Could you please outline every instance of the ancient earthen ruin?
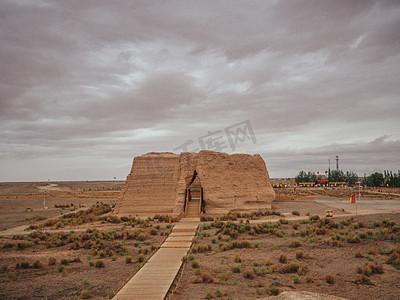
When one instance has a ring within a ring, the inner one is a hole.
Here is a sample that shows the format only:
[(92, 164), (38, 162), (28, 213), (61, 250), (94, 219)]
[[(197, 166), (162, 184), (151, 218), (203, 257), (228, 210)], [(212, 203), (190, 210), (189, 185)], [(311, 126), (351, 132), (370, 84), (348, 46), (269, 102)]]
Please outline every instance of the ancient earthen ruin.
[(180, 154), (166, 153), (150, 153), (134, 158), (131, 172), (128, 176), (123, 190), (115, 208), (115, 214), (122, 216), (165, 214), (178, 215), (182, 213), (187, 216), (196, 216), (201, 212), (208, 214), (221, 214), (233, 210), (241, 211), (271, 208), (271, 204), (275, 197), (275, 192), (271, 186), (267, 169), (263, 159), (258, 155), (238, 154), (230, 155), (223, 153), (208, 151), (202, 151), (198, 153), (184, 153)]

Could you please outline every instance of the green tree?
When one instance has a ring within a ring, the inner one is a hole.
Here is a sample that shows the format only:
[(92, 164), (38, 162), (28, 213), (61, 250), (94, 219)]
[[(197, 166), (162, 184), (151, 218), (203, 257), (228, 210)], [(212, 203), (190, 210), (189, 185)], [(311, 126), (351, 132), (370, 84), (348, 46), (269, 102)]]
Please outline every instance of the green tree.
[(397, 174), (392, 172), (393, 171), (385, 171), (385, 186), (386, 184), (390, 187), (400, 187), (400, 171), (399, 169)]
[(363, 183), (371, 187), (378, 187), (382, 186), (385, 180), (384, 176), (382, 173), (376, 172), (372, 174), (364, 178), (364, 179)]
[(330, 172), (328, 180), (330, 181), (328, 182), (345, 182), (346, 180), (346, 176), (342, 170), (334, 170)]
[(306, 177), (308, 176), (306, 172), (302, 170), (302, 172), (301, 170), (295, 178), (296, 183), (299, 184), (301, 182), (307, 182), (308, 178)]
[(313, 172), (306, 172), (302, 170), (299, 173), (295, 178), (296, 183), (299, 184), (301, 182), (315, 182), (317, 177), (315, 173)]
[(346, 173), (346, 177), (345, 181), (350, 185), (354, 185), (357, 181), (358, 180), (358, 176), (355, 172), (349, 171), (347, 172)]

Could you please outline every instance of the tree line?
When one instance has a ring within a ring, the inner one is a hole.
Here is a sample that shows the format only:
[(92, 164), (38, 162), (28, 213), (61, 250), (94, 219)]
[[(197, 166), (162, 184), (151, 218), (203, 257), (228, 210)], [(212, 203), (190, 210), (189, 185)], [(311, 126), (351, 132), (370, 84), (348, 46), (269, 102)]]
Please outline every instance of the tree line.
[(364, 176), (363, 183), (365, 185), (366, 185), (370, 187), (400, 187), (400, 171), (399, 169), (397, 173), (393, 173), (392, 171), (384, 170), (383, 174), (379, 172), (372, 173), (372, 174), (368, 176)]
[[(301, 170), (295, 178), (296, 183), (298, 184), (302, 182), (315, 182), (319, 179), (326, 179), (330, 182), (344, 182), (350, 185), (354, 185), (358, 180), (358, 176), (355, 172), (351, 171), (344, 172), (341, 170), (333, 170), (329, 172), (327, 178), (320, 175), (315, 174), (315, 172), (308, 172)], [(371, 187), (400, 187), (400, 170), (396, 173), (385, 169), (383, 173), (377, 172), (373, 173), (367, 177), (365, 174), (362, 184)]]
[(358, 180), (358, 176), (355, 172), (351, 171), (347, 171), (346, 173), (341, 170), (334, 170), (330, 171), (327, 178), (320, 175), (315, 174), (315, 172), (306, 172), (302, 170), (299, 173), (295, 178), (296, 183), (298, 184), (301, 182), (316, 182), (316, 180), (321, 179), (328, 179), (328, 182), (345, 182), (350, 185), (354, 185), (357, 181)]

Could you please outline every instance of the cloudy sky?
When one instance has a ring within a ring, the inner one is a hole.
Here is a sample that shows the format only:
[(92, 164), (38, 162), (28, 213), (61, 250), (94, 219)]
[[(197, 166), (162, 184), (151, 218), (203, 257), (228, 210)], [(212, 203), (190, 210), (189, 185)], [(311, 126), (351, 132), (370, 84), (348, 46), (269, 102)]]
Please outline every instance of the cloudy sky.
[(330, 158), (333, 169), (335, 155), (339, 155), (340, 169), (356, 171), (359, 175), (385, 169), (396, 171), (400, 168), (400, 1), (282, 1), (65, 1), (0, 0), (0, 181), (13, 181), (125, 179), (130, 170), (133, 157), (149, 152), (215, 150), (231, 153), (260, 153), (265, 160), (271, 177), (291, 177), (303, 170), (325, 172)]

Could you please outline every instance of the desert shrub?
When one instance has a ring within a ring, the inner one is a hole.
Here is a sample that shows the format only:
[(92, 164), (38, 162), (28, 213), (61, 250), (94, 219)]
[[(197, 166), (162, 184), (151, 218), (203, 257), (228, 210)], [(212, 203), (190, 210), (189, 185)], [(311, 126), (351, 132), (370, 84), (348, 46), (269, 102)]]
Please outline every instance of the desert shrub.
[(300, 216), (300, 214), (297, 210), (293, 210), (292, 213), (292, 215), (299, 216)]
[(139, 254), (137, 257), (137, 259), (139, 262), (143, 262), (145, 260), (145, 256), (143, 254)]
[(89, 266), (94, 266), (96, 264), (92, 261), (89, 261)]
[(14, 244), (9, 242), (7, 242), (3, 244), (2, 247), (4, 249), (9, 249), (14, 247)]
[(331, 274), (327, 274), (325, 278), (326, 282), (330, 284), (333, 284), (335, 281), (334, 276)]
[(312, 281), (312, 277), (309, 275), (306, 276), (306, 281), (307, 283), (311, 283)]
[(295, 273), (299, 271), (300, 265), (297, 263), (287, 263), (283, 265), (277, 270), (281, 273)]
[(64, 271), (66, 267), (66, 266), (61, 264), (61, 265), (58, 266), (58, 270), (60, 273)]
[(112, 289), (108, 289), (107, 291), (107, 295), (108, 299), (112, 299), (115, 295), (115, 291)]
[(247, 270), (249, 269), (243, 271), (243, 277), (249, 279), (253, 279), (255, 275), (254, 271), (252, 270)]
[(301, 245), (301, 242), (298, 240), (294, 240), (289, 243), (289, 247), (293, 248), (298, 247), (302, 246)]
[(359, 243), (361, 241), (359, 237), (356, 235), (352, 234), (348, 236), (346, 240), (347, 240), (348, 243)]
[(209, 291), (206, 296), (205, 299), (210, 299), (214, 298), (212, 293)]
[(193, 267), (191, 268), (197, 269), (195, 268), (199, 268), (199, 264), (196, 260), (192, 261), (191, 265)]
[(240, 266), (233, 266), (231, 269), (232, 272), (235, 273), (240, 273), (241, 271), (241, 270)]
[(201, 253), (209, 251), (213, 250), (212, 249), (212, 245), (210, 244), (206, 245), (199, 245), (197, 248), (197, 252)]
[(304, 265), (303, 265), (299, 267), (298, 272), (297, 270), (298, 275), (302, 275), (307, 273), (308, 271), (308, 266)]
[(89, 285), (91, 283), (87, 280), (89, 279), (84, 279), (82, 283), (85, 285)]
[(96, 261), (95, 266), (97, 268), (102, 268), (106, 265), (104, 265), (104, 261), (100, 259)]
[(127, 256), (126, 255), (125, 260), (127, 264), (132, 262), (132, 257), (131, 256)]
[(308, 253), (307, 252), (304, 256), (304, 259), (313, 259), (314, 257)]
[(364, 257), (360, 248), (358, 248), (354, 253), (355, 257), (358, 258), (363, 258)]
[(296, 253), (296, 258), (298, 259), (302, 259), (304, 256), (304, 254), (302, 250), (297, 250)]
[(320, 219), (319, 215), (309, 215), (309, 219), (311, 222), (318, 221)]
[(105, 256), (105, 252), (102, 250), (101, 250), (97, 252), (97, 254), (99, 258), (104, 258)]
[(362, 269), (362, 267), (357, 265), (356, 267), (356, 271), (357, 273), (361, 273)]
[(242, 261), (242, 260), (239, 254), (236, 254), (235, 258), (234, 259), (235, 262), (238, 263)]
[(387, 264), (391, 264), (396, 267), (400, 265), (400, 255), (396, 252), (392, 252), (388, 257), (387, 261), (386, 262)]
[(17, 244), (17, 248), (18, 250), (22, 250), (31, 246), (33, 244), (29, 243), (23, 242), (18, 242)]
[(36, 260), (33, 264), (33, 268), (42, 268), (43, 265), (42, 264), (40, 261), (41, 260)]
[(62, 259), (60, 263), (61, 263), (61, 265), (67, 266), (69, 264), (69, 260), (67, 259)]
[(30, 267), (30, 266), (29, 262), (23, 261), (21, 262), (16, 264), (16, 268), (26, 269)]
[(147, 248), (143, 248), (139, 250), (138, 253), (140, 254), (141, 253), (145, 255), (148, 254), (148, 249)]
[(188, 257), (190, 261), (193, 261), (195, 258), (195, 256), (191, 254), (188, 256)]
[(379, 264), (371, 264), (372, 268), (372, 272), (376, 274), (382, 274), (383, 272), (383, 266)]
[(89, 299), (93, 297), (92, 293), (88, 290), (85, 290), (81, 291), (80, 297), (83, 299)]
[(281, 253), (279, 257), (279, 262), (284, 263), (286, 263), (287, 259), (287, 258), (286, 254), (282, 253)]
[(64, 269), (61, 273), (62, 276), (65, 277), (68, 275), (67, 269)]
[(238, 248), (251, 248), (251, 242), (247, 240), (242, 240), (244, 241), (241, 241)]
[(359, 228), (361, 228), (365, 227), (365, 222), (363, 220), (359, 220), (361, 221), (357, 221), (359, 222), (357, 223)]
[(210, 283), (214, 282), (214, 280), (211, 276), (206, 273), (203, 273), (202, 275), (202, 279), (203, 283)]
[(376, 249), (374, 247), (370, 247), (367, 251), (368, 254), (375, 254), (376, 253)]
[(299, 228), (299, 223), (295, 222), (293, 224), (292, 222), (292, 227), (295, 231), (296, 230)]
[(245, 240), (244, 240), (242, 241), (227, 242), (226, 244), (222, 243), (221, 242), (219, 246), (221, 251), (225, 251), (237, 248), (251, 248), (251, 244), (249, 241)]
[(216, 297), (222, 297), (223, 295), (223, 293), (218, 289), (216, 289), (215, 294)]
[(357, 284), (368, 285), (375, 285), (364, 275), (357, 275), (354, 282)]
[(272, 286), (267, 289), (266, 290), (266, 291), (268, 295), (275, 296), (279, 294), (280, 292), (279, 288), (278, 287), (274, 287)]
[(383, 273), (383, 266), (379, 264), (372, 264), (371, 262), (361, 267), (357, 266), (357, 272), (360, 273), (365, 276), (370, 276), (373, 274), (379, 274)]
[(397, 224), (396, 223), (394, 220), (390, 220), (386, 218), (386, 220), (385, 218), (382, 222), (382, 225), (385, 227), (391, 227)]
[(300, 282), (300, 277), (297, 275), (295, 275), (293, 281), (296, 285), (297, 284)]
[(279, 219), (279, 223), (284, 224), (288, 224), (289, 223), (287, 219), (281, 218)]

